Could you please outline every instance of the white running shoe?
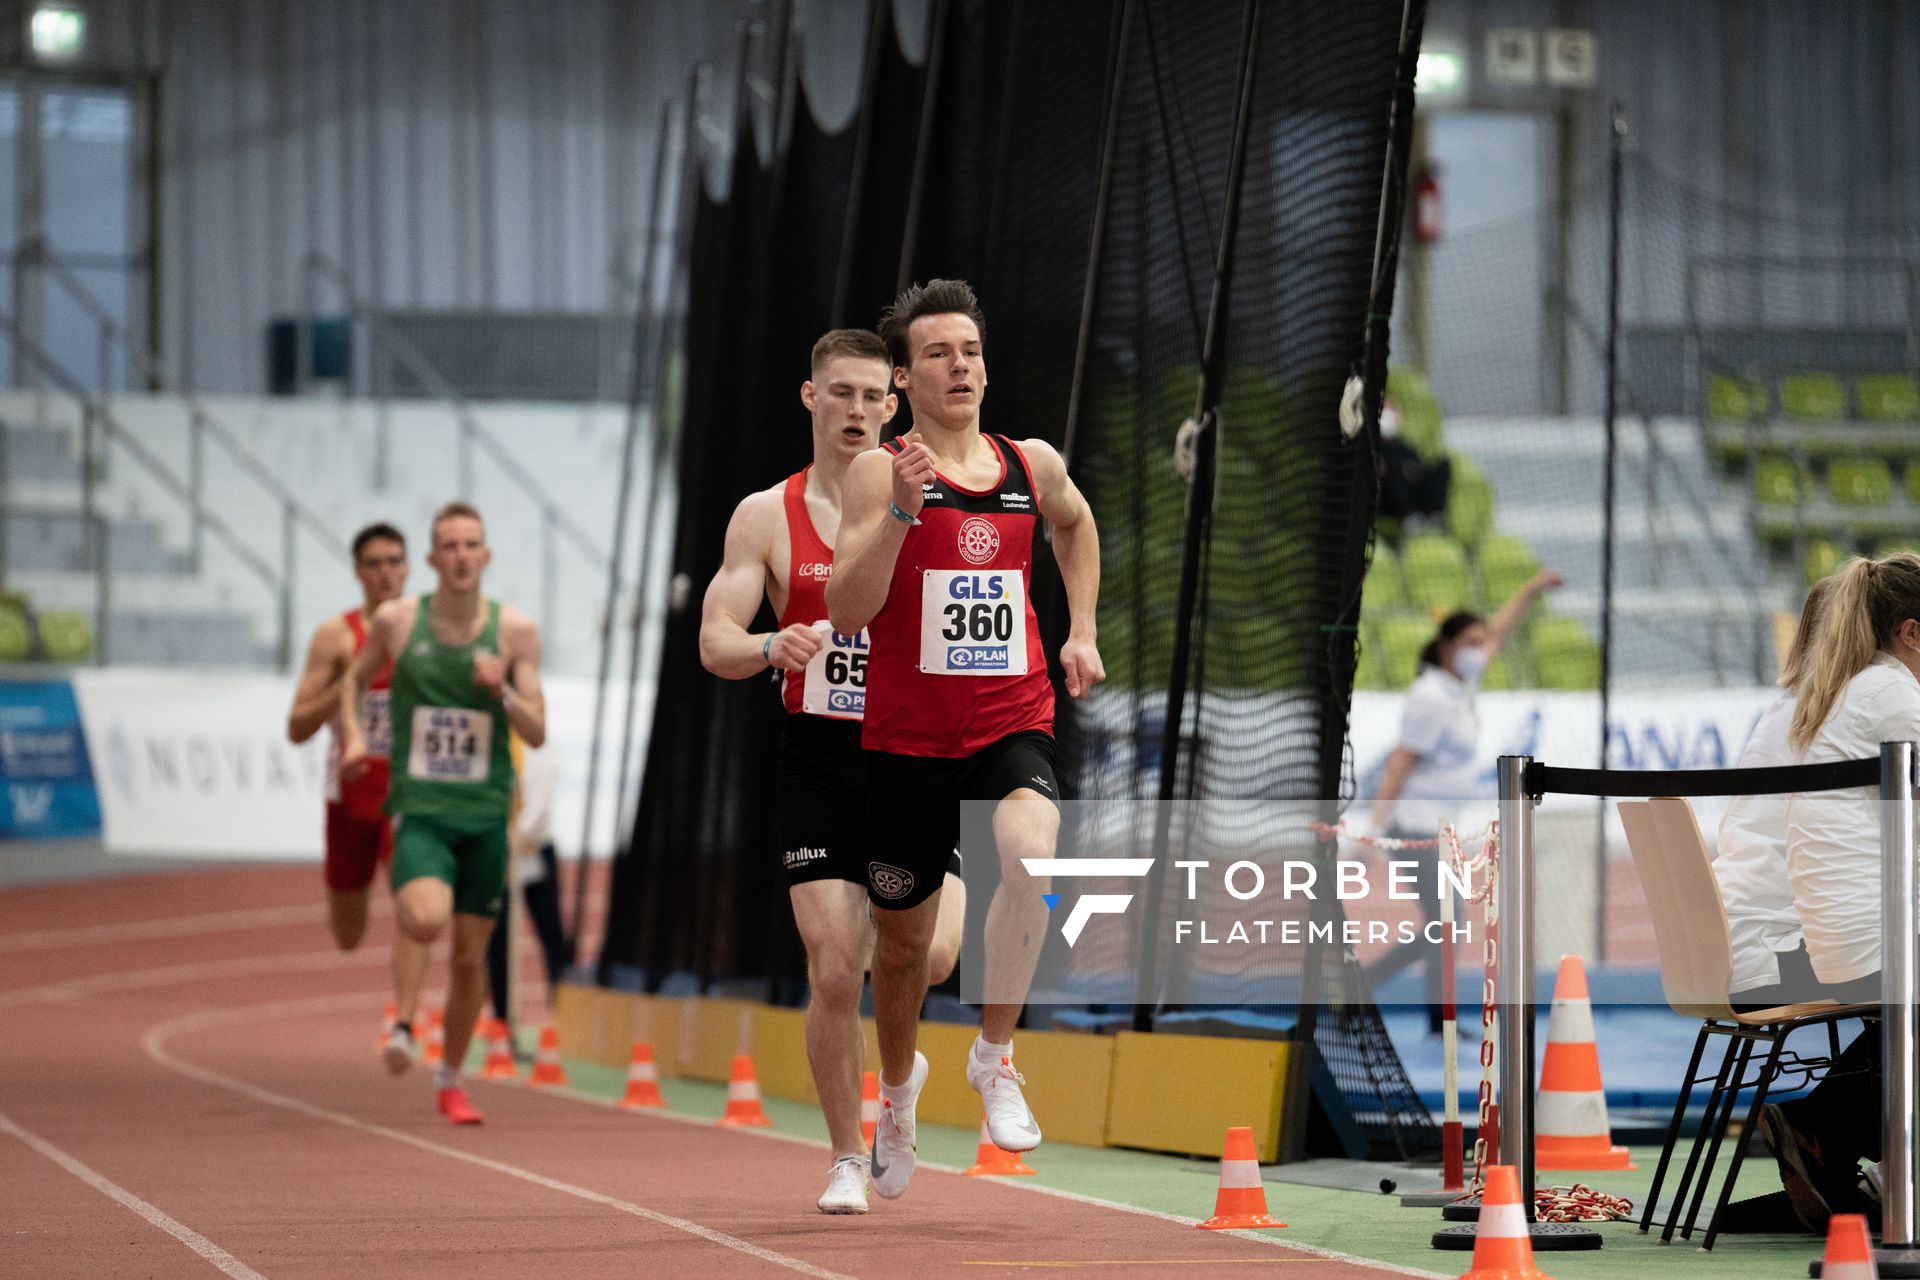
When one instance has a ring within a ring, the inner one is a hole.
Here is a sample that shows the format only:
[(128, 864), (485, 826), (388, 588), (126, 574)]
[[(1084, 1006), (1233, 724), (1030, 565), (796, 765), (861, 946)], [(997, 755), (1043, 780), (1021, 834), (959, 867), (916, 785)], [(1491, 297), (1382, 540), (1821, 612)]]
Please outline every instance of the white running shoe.
[(924, 1055), (916, 1052), (914, 1066), (908, 1082), (909, 1097), (904, 1106), (896, 1106), (883, 1086), (880, 1115), (877, 1122), (870, 1164), (873, 1190), (884, 1198), (897, 1198), (904, 1193), (916, 1166), (916, 1113), (917, 1100), (929, 1073), (928, 1062)]
[(389, 1073), (397, 1076), (406, 1072), (412, 1064), (414, 1053), (413, 1039), (406, 1029), (397, 1027), (389, 1032), (382, 1053), (383, 1060)]
[(827, 1214), (863, 1214), (868, 1211), (867, 1188), (869, 1180), (868, 1157), (849, 1155), (837, 1158), (831, 1168), (828, 1187), (817, 1203), (820, 1211)]
[(1004, 1056), (995, 1064), (983, 1063), (970, 1048), (967, 1059), (966, 1072), (968, 1083), (982, 1096), (988, 1133), (995, 1145), (1007, 1152), (1023, 1153), (1035, 1149), (1041, 1143), (1042, 1135), (1021, 1091), (1025, 1078), (1013, 1068), (1010, 1056)]

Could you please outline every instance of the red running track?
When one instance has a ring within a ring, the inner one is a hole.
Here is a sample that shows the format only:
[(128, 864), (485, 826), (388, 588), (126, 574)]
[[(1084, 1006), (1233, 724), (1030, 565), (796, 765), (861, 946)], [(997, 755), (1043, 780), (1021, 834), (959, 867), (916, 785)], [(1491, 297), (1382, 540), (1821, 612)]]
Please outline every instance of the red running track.
[(434, 1115), (427, 1073), (388, 1078), (372, 1052), (378, 1009), (386, 998), (387, 919), (381, 914), (360, 952), (332, 951), (313, 869), (277, 867), (171, 873), (0, 891), (0, 1205), (0, 1276), (468, 1277), (805, 1276), (933, 1279), (1014, 1273), (1280, 1275), (1292, 1280), (1385, 1276), (1396, 1270), (1317, 1254), (1269, 1237), (1208, 1233), (1141, 1211), (922, 1169), (907, 1196), (860, 1217), (827, 1217), (813, 1210), (827, 1161), (818, 1147), (608, 1108), (517, 1086), (474, 1086), (486, 1124), (457, 1130)]

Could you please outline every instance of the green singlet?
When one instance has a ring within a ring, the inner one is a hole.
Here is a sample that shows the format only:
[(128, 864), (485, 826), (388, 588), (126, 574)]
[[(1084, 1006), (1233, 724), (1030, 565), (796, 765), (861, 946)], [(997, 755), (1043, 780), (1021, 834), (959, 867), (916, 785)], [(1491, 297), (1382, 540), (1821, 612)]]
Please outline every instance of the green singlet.
[(507, 830), (514, 780), (508, 722), (503, 703), (475, 683), (472, 666), (476, 652), (498, 653), (499, 602), (489, 600), (485, 625), (471, 644), (446, 645), (434, 637), (429, 619), (432, 595), (420, 597), (413, 627), (394, 664), (389, 698), (394, 731), (387, 810), (397, 817), (391, 875), (395, 888), (422, 875), (440, 879), (453, 886), (456, 912), (494, 917), (500, 909), (507, 861)]

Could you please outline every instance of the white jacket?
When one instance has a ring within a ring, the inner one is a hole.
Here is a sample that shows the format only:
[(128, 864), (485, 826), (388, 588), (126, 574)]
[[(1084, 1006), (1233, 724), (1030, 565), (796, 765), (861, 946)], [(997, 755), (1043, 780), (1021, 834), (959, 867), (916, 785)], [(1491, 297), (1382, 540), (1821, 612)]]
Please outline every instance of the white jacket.
[[(1787, 853), (1794, 900), (1814, 971), (1823, 983), (1847, 982), (1879, 972), (1882, 964), (1880, 817), (1877, 787), (1791, 794), (1787, 799)], [(1920, 739), (1920, 683), (1898, 659), (1882, 650), (1847, 685), (1802, 760), (1810, 764), (1878, 756), (1882, 742)]]
[[(1793, 903), (1788, 868), (1786, 798), (1783, 794), (1731, 797), (1720, 824), (1714, 868), (1727, 918), (1732, 949), (1732, 991), (1736, 993), (1772, 986), (1780, 982), (1779, 952), (1793, 952), (1802, 944), (1802, 925)], [(1787, 740), (1795, 706), (1792, 692), (1783, 692), (1759, 717), (1736, 763), (1740, 769), (1786, 766), (1800, 762)]]

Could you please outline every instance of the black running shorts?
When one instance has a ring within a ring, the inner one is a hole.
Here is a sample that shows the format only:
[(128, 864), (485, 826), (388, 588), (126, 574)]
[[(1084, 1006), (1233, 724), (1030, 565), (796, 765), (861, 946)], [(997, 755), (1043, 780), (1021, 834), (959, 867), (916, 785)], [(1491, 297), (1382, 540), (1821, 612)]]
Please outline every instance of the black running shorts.
[(1054, 770), (1055, 742), (1045, 731), (1029, 730), (1008, 735), (971, 756), (958, 758), (912, 756), (867, 750), (870, 796), (866, 812), (866, 855), (862, 878), (877, 909), (906, 910), (926, 900), (942, 884), (942, 872), (960, 839), (962, 804), (967, 801), (997, 801), (1024, 787), (1059, 803), (1059, 790)]
[[(787, 715), (781, 743), (776, 805), (779, 854), (789, 885), (836, 879), (867, 885), (865, 852), (868, 769), (860, 744), (861, 722), (801, 714)], [(949, 841), (946, 870), (960, 875), (961, 859)]]

